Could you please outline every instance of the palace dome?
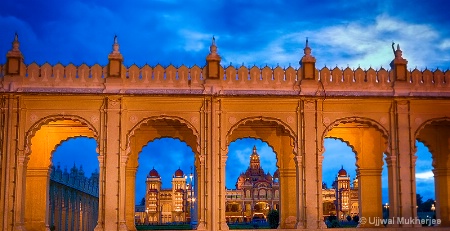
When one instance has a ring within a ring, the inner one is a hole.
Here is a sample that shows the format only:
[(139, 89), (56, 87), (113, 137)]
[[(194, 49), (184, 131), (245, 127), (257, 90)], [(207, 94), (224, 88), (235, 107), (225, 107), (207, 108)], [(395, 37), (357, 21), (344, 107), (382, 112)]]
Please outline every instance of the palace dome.
[(160, 177), (159, 173), (154, 168), (149, 172), (148, 177)]
[(175, 171), (174, 176), (175, 177), (179, 178), (177, 177), (183, 177), (184, 175), (183, 171), (179, 168), (179, 169)]
[(345, 169), (344, 170), (342, 166), (338, 173), (338, 176), (347, 176), (347, 173)]

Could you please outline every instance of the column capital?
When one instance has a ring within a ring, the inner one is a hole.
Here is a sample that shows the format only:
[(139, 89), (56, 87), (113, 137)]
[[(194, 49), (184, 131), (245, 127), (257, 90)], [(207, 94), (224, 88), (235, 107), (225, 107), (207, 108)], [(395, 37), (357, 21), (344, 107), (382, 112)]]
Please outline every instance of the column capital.
[(366, 169), (358, 168), (356, 171), (358, 176), (381, 176), (382, 168), (378, 168)]
[(120, 163), (122, 164), (126, 164), (128, 160), (129, 156), (127, 155), (121, 155), (120, 158)]
[(201, 166), (204, 166), (205, 164), (205, 160), (206, 156), (204, 155), (199, 155), (198, 158)]
[(300, 167), (302, 164), (303, 160), (303, 156), (301, 155), (297, 155), (293, 157), (294, 160), (296, 164), (296, 167)]
[(385, 159), (388, 167), (391, 166), (395, 166), (396, 164), (397, 156), (393, 155), (388, 155), (390, 156), (386, 156)]
[(318, 166), (322, 166), (323, 160), (324, 160), (324, 156), (323, 155), (319, 155), (318, 158)]

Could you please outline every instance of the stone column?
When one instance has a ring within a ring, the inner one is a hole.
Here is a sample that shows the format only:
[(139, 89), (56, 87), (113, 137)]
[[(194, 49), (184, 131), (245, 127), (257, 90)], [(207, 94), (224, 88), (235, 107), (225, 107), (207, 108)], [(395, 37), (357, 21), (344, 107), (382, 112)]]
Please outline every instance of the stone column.
[(205, 179), (205, 155), (199, 155), (198, 160), (199, 167), (197, 169), (196, 167), (197, 173), (197, 182), (196, 186), (197, 192), (197, 205), (198, 209), (197, 211), (198, 217), (198, 221), (197, 230), (206, 230), (206, 226), (205, 221), (206, 214), (205, 214), (207, 210), (206, 206), (205, 187), (206, 182)]
[(316, 109), (316, 102), (312, 100), (303, 100), (302, 116), (303, 114), (302, 123), (303, 130), (302, 133), (302, 142), (301, 146), (304, 159), (305, 173), (304, 171), (305, 186), (304, 190), (305, 196), (305, 219), (304, 224), (306, 229), (314, 229), (321, 228), (322, 219), (320, 216), (319, 207), (319, 193), (321, 197), (321, 192), (318, 191), (318, 183), (321, 187), (321, 182), (318, 182), (318, 152), (317, 154), (318, 146), (317, 142)]
[(17, 188), (15, 190), (15, 196), (16, 194), (15, 201), (15, 214), (14, 230), (17, 231), (27, 230), (25, 228), (24, 220), (25, 208), (25, 199), (26, 193), (25, 195), (26, 175), (26, 163), (28, 159), (22, 152), (21, 156), (19, 153), (18, 160), (18, 167), (16, 177)]
[(450, 226), (450, 210), (449, 206), (450, 202), (450, 194), (448, 193), (450, 189), (450, 170), (447, 168), (435, 168), (433, 170), (435, 181), (435, 193), (436, 198), (435, 209), (436, 219), (440, 219), (441, 223), (439, 226), (448, 227)]
[[(126, 175), (127, 174), (126, 167), (126, 163), (128, 159), (128, 155), (121, 155), (120, 158), (120, 165), (119, 182), (120, 186), (119, 207), (119, 230), (122, 231), (128, 231), (128, 230), (126, 222), (126, 214), (127, 210), (126, 201), (127, 196), (131, 198), (135, 198), (135, 195), (131, 194), (131, 195), (127, 194), (126, 190), (127, 186)], [(133, 203), (134, 202), (136, 201), (132, 199)]]
[(374, 221), (382, 218), (381, 183), (381, 168), (361, 168), (361, 167), (357, 169), (357, 173), (359, 190), (359, 209), (361, 224), (358, 226), (364, 228), (369, 227), (378, 227), (381, 225)]
[(321, 228), (325, 228), (327, 227), (323, 219), (323, 210), (322, 191), (322, 186), (323, 178), (322, 174), (323, 172), (322, 168), (323, 158), (324, 160), (323, 152), (320, 153), (318, 153), (318, 164), (317, 162), (318, 167), (318, 171), (317, 172), (318, 176), (317, 193), (318, 191), (317, 196), (319, 200), (318, 202), (319, 208), (319, 213), (318, 226)]
[[(99, 164), (99, 183), (98, 187), (99, 193), (98, 214), (97, 223), (94, 230), (97, 231), (103, 231), (104, 229), (104, 218), (105, 214), (104, 209), (105, 198), (104, 194), (105, 182), (104, 178), (105, 176), (104, 172), (105, 170), (104, 157), (103, 152), (100, 148), (101, 151), (99, 153), (101, 154), (98, 156)], [(101, 145), (100, 142), (99, 140), (99, 145)]]
[(219, 183), (220, 187), (219, 188), (220, 190), (219, 195), (219, 199), (221, 207), (220, 210), (221, 226), (221, 230), (229, 230), (229, 228), (226, 222), (226, 194), (225, 175), (225, 168), (226, 164), (227, 156), (228, 155), (224, 154), (222, 156), (221, 154), (220, 165), (220, 178)]
[(136, 188), (136, 181), (134, 180), (129, 180), (131, 179), (135, 179), (137, 168), (133, 167), (126, 167), (126, 173), (125, 179), (127, 180), (125, 184), (126, 184), (126, 190), (125, 195), (128, 199), (125, 201), (127, 202), (125, 207), (126, 213), (126, 225), (129, 231), (130, 230), (136, 230), (135, 223), (135, 202), (134, 189), (133, 191), (131, 190)]
[[(390, 155), (385, 158), (387, 166), (388, 174), (388, 178), (389, 200), (389, 217), (391, 218), (398, 217), (398, 208), (400, 207), (398, 187), (398, 176), (397, 172), (398, 168), (397, 161), (397, 157), (393, 155)], [(399, 225), (395, 224), (393, 224), (388, 226), (392, 227), (396, 227)]]
[(305, 214), (304, 209), (304, 196), (303, 185), (304, 181), (303, 174), (303, 157), (299, 155), (298, 155), (294, 157), (294, 160), (296, 164), (296, 168), (297, 196), (297, 223), (295, 227), (296, 229), (300, 229), (304, 228), (304, 218)]
[[(414, 145), (415, 141), (411, 134), (410, 124), (409, 101), (395, 101), (396, 111), (396, 118), (395, 123), (397, 124), (396, 145), (397, 149), (398, 161), (401, 165), (398, 172), (399, 176), (398, 182), (399, 186), (399, 200), (401, 204), (401, 209), (400, 207), (398, 216), (403, 217), (406, 219), (414, 218), (416, 214), (416, 202), (414, 199), (416, 196), (414, 191), (415, 185), (415, 181), (413, 177), (415, 170), (414, 172), (412, 145)], [(412, 227), (418, 225), (409, 224), (405, 224), (401, 227)]]
[(120, 153), (120, 143), (121, 137), (120, 135), (121, 97), (108, 97), (106, 100), (105, 117), (105, 121), (103, 130), (104, 134), (100, 134), (102, 138), (101, 142), (105, 142), (104, 158), (104, 174), (105, 172), (104, 181), (104, 203), (103, 207), (104, 215), (104, 226), (103, 230), (107, 231), (112, 230), (119, 230), (119, 210), (120, 208), (119, 203), (120, 187), (119, 183)]

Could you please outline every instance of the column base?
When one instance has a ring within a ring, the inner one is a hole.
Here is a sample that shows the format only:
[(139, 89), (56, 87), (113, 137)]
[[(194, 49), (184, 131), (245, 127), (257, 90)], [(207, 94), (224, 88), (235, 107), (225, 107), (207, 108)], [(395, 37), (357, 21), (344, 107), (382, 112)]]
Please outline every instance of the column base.
[(295, 226), (295, 229), (303, 229), (304, 227), (303, 221), (298, 221)]
[(229, 230), (229, 228), (226, 222), (221, 222), (220, 227), (221, 230)]
[(98, 223), (94, 230), (95, 231), (104, 231), (104, 227), (103, 229), (102, 224)]
[(119, 227), (119, 231), (128, 231), (128, 230), (127, 226), (125, 222), (120, 222)]
[(197, 226), (196, 230), (207, 230), (206, 227), (205, 223), (203, 222), (199, 222)]
[(16, 231), (26, 231), (26, 229), (23, 223), (16, 223), (14, 226), (13, 230)]

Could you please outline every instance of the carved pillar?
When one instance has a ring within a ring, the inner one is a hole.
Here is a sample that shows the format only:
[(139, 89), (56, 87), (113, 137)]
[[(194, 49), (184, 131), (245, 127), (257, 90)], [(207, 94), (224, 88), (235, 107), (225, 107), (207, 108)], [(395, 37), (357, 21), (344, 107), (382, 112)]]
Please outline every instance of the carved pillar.
[[(119, 230), (122, 231), (126, 231), (128, 230), (126, 222), (126, 214), (127, 210), (126, 201), (127, 195), (131, 198), (135, 198), (135, 195), (131, 194), (131, 195), (127, 194), (126, 189), (127, 184), (126, 177), (127, 173), (126, 168), (126, 163), (128, 159), (128, 155), (121, 155), (120, 158), (120, 164), (119, 183), (120, 187), (119, 206)], [(132, 199), (133, 202), (136, 201)]]
[(28, 158), (23, 152), (19, 152), (18, 161), (18, 167), (16, 177), (17, 184), (17, 188), (15, 190), (15, 211), (16, 211), (14, 219), (15, 219), (14, 225), (14, 229), (15, 231), (19, 231), (26, 230), (25, 227), (24, 221), (25, 207), (25, 199), (26, 193), (25, 195), (26, 177), (26, 167), (28, 159)]
[(296, 164), (296, 168), (297, 196), (297, 223), (295, 227), (296, 229), (300, 229), (304, 228), (304, 218), (305, 214), (304, 209), (304, 194), (303, 185), (304, 181), (303, 172), (303, 156), (298, 155), (294, 157), (294, 160)]
[[(98, 216), (97, 220), (97, 224), (95, 227), (95, 231), (103, 231), (104, 229), (104, 219), (105, 213), (104, 208), (105, 204), (105, 197), (104, 193), (105, 185), (105, 178), (104, 180), (105, 174), (104, 175), (105, 169), (104, 159), (105, 160), (103, 153), (104, 155), (102, 148), (97, 151), (101, 154), (98, 156), (99, 164), (99, 183), (98, 187), (99, 193)], [(99, 145), (101, 145), (100, 142), (99, 140)]]
[(125, 208), (126, 212), (126, 226), (127, 226), (129, 230), (136, 230), (135, 223), (135, 201), (134, 190), (131, 190), (136, 188), (136, 181), (134, 180), (129, 180), (131, 179), (135, 179), (137, 168), (135, 167), (126, 167), (126, 175), (125, 177), (126, 181), (124, 185), (126, 185), (126, 190), (125, 194), (127, 201), (126, 199), (126, 204)]
[(121, 97), (110, 97), (105, 100), (105, 119), (102, 130), (101, 138), (101, 142), (104, 142), (104, 190), (103, 207), (101, 211), (105, 213), (103, 219), (104, 225), (103, 230), (115, 230), (119, 229), (119, 210), (121, 206), (119, 206), (120, 184), (119, 186), (120, 162), (120, 145), (121, 137), (120, 135)]
[(450, 194), (448, 193), (450, 189), (450, 169), (446, 168), (439, 167), (434, 169), (433, 170), (435, 181), (435, 192), (436, 196), (435, 209), (436, 219), (440, 219), (442, 223), (438, 226), (449, 227), (450, 225)]
[(357, 173), (359, 190), (359, 210), (361, 221), (359, 227), (376, 227), (380, 225), (373, 220), (382, 218), (381, 183), (381, 168), (361, 168), (361, 167), (357, 169)]
[(221, 208), (220, 209), (221, 226), (221, 230), (229, 230), (229, 228), (226, 222), (226, 213), (225, 215), (226, 209), (226, 195), (225, 176), (225, 171), (227, 156), (228, 155), (225, 154), (221, 155), (220, 166), (220, 178), (219, 182), (220, 188), (219, 186), (220, 191), (219, 196)]
[(302, 138), (302, 142), (301, 146), (304, 159), (305, 173), (304, 171), (305, 186), (304, 190), (305, 196), (305, 219), (304, 224), (306, 229), (314, 229), (321, 228), (322, 218), (320, 217), (319, 204), (319, 193), (322, 194), (318, 190), (320, 185), (321, 189), (321, 182), (318, 181), (318, 144), (316, 118), (316, 102), (312, 100), (303, 100), (302, 117), (302, 125), (303, 129), (301, 134)]
[(207, 209), (206, 205), (205, 184), (206, 184), (205, 177), (206, 177), (205, 172), (205, 155), (199, 155), (198, 159), (199, 167), (195, 169), (197, 169), (197, 176), (198, 176), (196, 180), (197, 197), (198, 203), (197, 202), (198, 212), (197, 210), (198, 217), (198, 221), (197, 230), (206, 230), (205, 218)]
[[(414, 188), (415, 188), (414, 170), (413, 159), (414, 154), (412, 148), (415, 143), (415, 140), (411, 132), (410, 124), (409, 101), (395, 101), (396, 111), (396, 118), (395, 123), (397, 124), (396, 145), (397, 149), (396, 150), (398, 158), (398, 162), (402, 164), (398, 171), (399, 177), (398, 181), (400, 194), (399, 197), (401, 207), (398, 215), (405, 218), (416, 217), (416, 201), (413, 199), (416, 197)], [(418, 226), (412, 224), (405, 224), (401, 227), (407, 227)]]
[[(399, 187), (398, 182), (398, 176), (397, 172), (398, 168), (397, 161), (397, 157), (392, 155), (385, 157), (388, 173), (388, 179), (389, 201), (389, 217), (391, 218), (398, 217), (398, 210), (400, 206), (398, 187)], [(396, 224), (393, 224), (388, 226), (392, 227), (396, 227), (398, 225)]]
[(317, 162), (318, 168), (318, 172), (317, 170), (318, 177), (317, 192), (317, 196), (319, 200), (318, 202), (319, 210), (319, 214), (318, 227), (322, 228), (326, 228), (327, 227), (324, 221), (323, 220), (323, 211), (322, 192), (322, 184), (323, 180), (322, 173), (323, 173), (322, 166), (323, 160), (324, 158), (323, 153), (318, 153), (318, 164)]

